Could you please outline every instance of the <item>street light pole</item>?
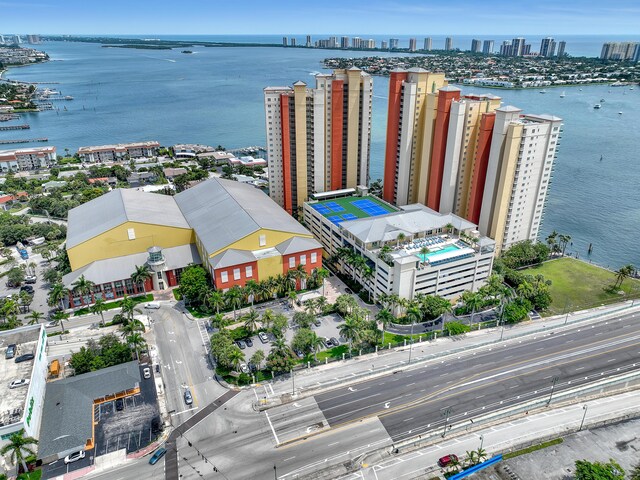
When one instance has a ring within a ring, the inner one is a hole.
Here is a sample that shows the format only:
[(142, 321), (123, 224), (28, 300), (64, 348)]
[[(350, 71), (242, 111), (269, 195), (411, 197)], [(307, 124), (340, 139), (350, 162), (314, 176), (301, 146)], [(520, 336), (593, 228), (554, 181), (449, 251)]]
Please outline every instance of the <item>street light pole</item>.
[(291, 371), (292, 385), (292, 395), (295, 395), (295, 384), (294, 371), (292, 367)]
[(585, 420), (588, 408), (588, 405), (586, 404), (584, 405), (583, 406), (584, 413), (583, 415), (579, 430), (580, 431), (582, 430)]
[(482, 450), (484, 438), (484, 435), (480, 435), (480, 450)]
[(450, 406), (445, 408), (442, 412), (442, 416), (446, 416), (445, 420), (443, 432), (441, 436), (444, 438), (446, 434), (447, 425), (449, 421), (449, 418), (452, 412), (452, 406), (451, 408)]
[(274, 476), (275, 480), (277, 480), (278, 479), (277, 474), (277, 468), (275, 464), (274, 465), (273, 467), (274, 471)]
[(414, 323), (413, 320), (411, 326), (410, 345), (409, 355), (408, 364), (412, 363), (411, 362), (412, 350), (413, 341), (413, 337)]
[(551, 402), (555, 387), (556, 384), (559, 379), (559, 377), (557, 376), (553, 376), (552, 381), (552, 385), (550, 394), (549, 398), (547, 402), (547, 406), (549, 406)]

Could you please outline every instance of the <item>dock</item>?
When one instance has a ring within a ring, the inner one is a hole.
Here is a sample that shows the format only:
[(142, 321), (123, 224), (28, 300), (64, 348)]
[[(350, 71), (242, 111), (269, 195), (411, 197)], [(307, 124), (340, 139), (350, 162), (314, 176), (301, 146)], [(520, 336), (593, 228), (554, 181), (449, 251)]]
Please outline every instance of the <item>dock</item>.
[(28, 124), (24, 124), (20, 125), (14, 125), (4, 126), (0, 126), (0, 131), (17, 130), (21, 130), (30, 129), (30, 125)]
[(30, 143), (37, 143), (48, 142), (48, 138), (47, 138), (41, 137), (43, 138), (28, 139), (24, 139), (4, 140), (0, 140), (0, 145), (9, 144)]

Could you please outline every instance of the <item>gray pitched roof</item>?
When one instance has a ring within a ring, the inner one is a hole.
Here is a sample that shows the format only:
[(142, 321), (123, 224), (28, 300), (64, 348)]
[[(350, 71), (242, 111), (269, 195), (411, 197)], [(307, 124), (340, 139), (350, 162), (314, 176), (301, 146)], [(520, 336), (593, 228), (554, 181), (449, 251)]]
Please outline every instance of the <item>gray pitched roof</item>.
[(123, 364), (49, 383), (47, 386), (39, 438), (38, 457), (43, 458), (76, 449), (85, 445), (87, 440), (92, 438), (93, 400), (107, 395), (121, 392), (133, 388), (140, 383), (140, 373), (137, 361)]
[(69, 211), (68, 219), (67, 248), (73, 247), (128, 221), (185, 228), (191, 228), (177, 206), (173, 197), (157, 194), (151, 194), (132, 189), (115, 189), (110, 192)]
[(255, 261), (256, 257), (250, 251), (246, 251), (234, 249), (228, 249), (209, 259), (209, 263), (214, 269), (227, 267)]
[[(98, 285), (106, 283), (129, 278), (135, 270), (136, 266), (140, 266), (145, 264), (148, 258), (147, 252), (143, 252), (124, 256), (95, 261), (63, 276), (62, 282), (68, 289), (82, 274), (87, 279)], [(162, 249), (168, 271), (178, 268), (183, 268), (192, 263), (200, 264), (201, 260), (197, 248), (192, 244)]]
[(212, 178), (180, 193), (174, 197), (184, 216), (195, 232), (209, 255), (261, 229), (268, 229), (311, 236), (309, 232), (265, 194), (255, 187), (230, 180)]
[(322, 246), (318, 241), (313, 238), (301, 237), (293, 237), (279, 244), (275, 248), (283, 255), (285, 255), (299, 252), (306, 251), (313, 249), (322, 248)]

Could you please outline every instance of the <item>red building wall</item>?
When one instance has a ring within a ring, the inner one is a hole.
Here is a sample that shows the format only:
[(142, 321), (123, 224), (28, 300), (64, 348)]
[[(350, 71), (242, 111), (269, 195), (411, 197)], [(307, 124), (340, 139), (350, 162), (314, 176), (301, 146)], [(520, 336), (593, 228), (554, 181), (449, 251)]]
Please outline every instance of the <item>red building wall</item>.
[(471, 181), (471, 188), (467, 214), (467, 219), (473, 223), (478, 224), (480, 216), (481, 207), (484, 190), (493, 130), (495, 119), (495, 113), (492, 112), (483, 114), (481, 119), (478, 137), (476, 154), (475, 154), (473, 175)]
[[(247, 281), (251, 280), (258, 281), (258, 268), (257, 261), (253, 261), (228, 267), (216, 269), (214, 271), (214, 282), (216, 289), (223, 290), (237, 285), (238, 286), (244, 287)], [(252, 266), (252, 276), (247, 278), (246, 274), (246, 266)], [(234, 277), (234, 269), (240, 268), (240, 278), (236, 280)], [(222, 272), (227, 272), (228, 281), (224, 283), (222, 281)]]
[(397, 145), (400, 132), (399, 131), (400, 111), (402, 103), (402, 85), (408, 76), (408, 72), (393, 72), (390, 74), (386, 140), (383, 189), (383, 199), (390, 203), (394, 203), (394, 190), (396, 179)]
[[(283, 274), (286, 274), (289, 270), (293, 270), (301, 263), (300, 260), (301, 255), (306, 255), (305, 271), (309, 274), (315, 269), (322, 267), (322, 250), (323, 249), (319, 248), (287, 255), (283, 255)], [(311, 254), (316, 252), (316, 261), (311, 263)], [(295, 267), (290, 267), (290, 258), (294, 258)], [(301, 288), (300, 282), (298, 280), (297, 289)]]
[(280, 98), (281, 128), (282, 142), (283, 179), (284, 189), (284, 208), (289, 214), (293, 214), (292, 199), (291, 159), (290, 151), (291, 149), (290, 135), (289, 108), (289, 96), (284, 94)]

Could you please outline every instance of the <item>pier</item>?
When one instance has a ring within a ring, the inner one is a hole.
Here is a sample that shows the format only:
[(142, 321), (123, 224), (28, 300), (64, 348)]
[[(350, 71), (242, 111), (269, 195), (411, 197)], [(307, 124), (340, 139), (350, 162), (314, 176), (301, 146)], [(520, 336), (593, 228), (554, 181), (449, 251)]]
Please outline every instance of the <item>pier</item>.
[(24, 139), (4, 140), (0, 140), (0, 145), (9, 144), (30, 143), (35, 143), (48, 142), (48, 138), (47, 138), (41, 137), (43, 138), (28, 139)]
[(30, 129), (30, 125), (28, 124), (24, 124), (20, 125), (14, 125), (4, 126), (0, 126), (0, 131), (17, 130), (21, 130)]

